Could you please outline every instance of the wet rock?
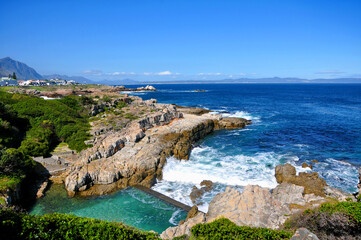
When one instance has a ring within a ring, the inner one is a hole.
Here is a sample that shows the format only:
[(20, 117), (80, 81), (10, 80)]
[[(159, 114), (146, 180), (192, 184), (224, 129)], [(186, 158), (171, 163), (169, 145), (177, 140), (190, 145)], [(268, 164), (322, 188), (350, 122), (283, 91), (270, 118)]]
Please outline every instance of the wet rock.
[(315, 159), (310, 162), (314, 163), (319, 163), (319, 161)]
[(213, 182), (209, 180), (204, 180), (200, 183), (201, 187), (200, 189), (195, 186), (194, 185), (190, 194), (190, 197), (194, 205), (195, 204), (199, 204), (198, 201), (203, 195), (206, 192), (208, 192), (212, 190), (213, 188)]
[(307, 229), (305, 228), (299, 228), (301, 229), (297, 229), (297, 230), (293, 236), (292, 236), (290, 240), (319, 240), (319, 238), (314, 234)]
[(214, 183), (212, 181), (208, 180), (203, 180), (200, 184), (205, 191), (207, 192), (213, 189), (214, 185)]
[(199, 189), (195, 186), (194, 185), (190, 194), (190, 198), (193, 204), (195, 204), (200, 197), (202, 197), (202, 196), (204, 192), (202, 189)]
[(246, 126), (251, 124), (252, 122), (253, 121), (242, 118), (229, 117), (225, 117), (220, 120), (219, 119), (217, 126), (216, 124), (216, 128), (223, 129), (232, 129), (243, 128)]
[(311, 164), (303, 163), (302, 166), (302, 168), (308, 168), (313, 169), (313, 166)]
[(191, 234), (191, 228), (197, 224), (200, 223), (204, 223), (206, 219), (206, 215), (203, 213), (199, 212), (195, 217), (189, 219), (185, 222), (175, 227), (170, 227), (165, 230), (165, 232), (164, 230), (160, 236), (163, 239), (172, 239), (179, 236), (186, 235), (190, 236)]
[(326, 185), (326, 183), (324, 179), (318, 177), (318, 173), (315, 172), (309, 173), (300, 172), (298, 176), (296, 174), (296, 169), (292, 165), (288, 163), (284, 165), (280, 165), (276, 166), (275, 172), (275, 176), (278, 183), (283, 183), (283, 182), (295, 184), (304, 187), (304, 190), (305, 194), (310, 194), (312, 193), (318, 196), (320, 196), (324, 197), (325, 195), (324, 188)]
[(186, 221), (196, 216), (199, 212), (198, 208), (195, 204), (188, 213), (185, 221)]

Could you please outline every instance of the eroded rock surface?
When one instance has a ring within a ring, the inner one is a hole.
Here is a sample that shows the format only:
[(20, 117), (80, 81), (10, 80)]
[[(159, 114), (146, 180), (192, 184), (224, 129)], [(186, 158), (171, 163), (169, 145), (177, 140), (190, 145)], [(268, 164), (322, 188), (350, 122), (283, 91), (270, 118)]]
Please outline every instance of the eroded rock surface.
[[(340, 200), (346, 200), (346, 198), (353, 198), (351, 194), (345, 193), (340, 190), (327, 186), (316, 174), (302, 174), (296, 175), (296, 170), (291, 164), (281, 165), (276, 167), (276, 177), (278, 182), (282, 182), (276, 188), (272, 189), (264, 188), (257, 185), (249, 185), (244, 188), (242, 193), (236, 189), (228, 186), (225, 191), (216, 195), (209, 204), (209, 208), (207, 214), (198, 213), (197, 218), (197, 223), (202, 220), (201, 224), (211, 222), (221, 217), (227, 218), (238, 225), (244, 225), (256, 227), (262, 227), (275, 229), (279, 227), (293, 214), (309, 208), (315, 208), (326, 202), (330, 201), (330, 197)], [(192, 221), (188, 220), (176, 227), (169, 228), (161, 234), (161, 238), (172, 238), (186, 234), (189, 235), (191, 227), (193, 227), (194, 220)], [(322, 194), (315, 194), (309, 185), (313, 183), (321, 187)], [(307, 232), (301, 231), (299, 235), (306, 236)], [(293, 180), (297, 184), (292, 183)]]
[(312, 193), (318, 196), (326, 197), (325, 196), (324, 188), (326, 185), (326, 183), (324, 179), (320, 178), (319, 177), (317, 172), (308, 173), (302, 172), (298, 174), (300, 175), (296, 175), (296, 169), (291, 164), (287, 163), (284, 165), (277, 165), (275, 171), (276, 171), (275, 176), (278, 183), (284, 183), (282, 182), (297, 184), (295, 185), (303, 186), (305, 189), (305, 194), (309, 194)]
[(188, 159), (193, 143), (204, 137), (216, 129), (244, 127), (251, 122), (244, 119), (234, 119), (228, 120), (218, 115), (208, 114), (199, 115), (181, 113), (174, 105), (157, 103), (155, 99), (144, 101), (139, 98), (134, 98), (130, 106), (144, 106), (152, 110), (142, 118), (132, 121), (119, 131), (106, 130), (94, 139), (92, 148), (85, 150), (81, 153), (81, 158), (64, 174), (65, 180), (65, 186), (71, 196), (79, 191), (84, 195), (103, 194), (113, 190), (131, 185), (139, 184), (148, 187), (153, 186), (157, 178), (161, 178), (162, 174), (162, 169), (166, 161), (166, 157), (173, 156), (179, 159)]

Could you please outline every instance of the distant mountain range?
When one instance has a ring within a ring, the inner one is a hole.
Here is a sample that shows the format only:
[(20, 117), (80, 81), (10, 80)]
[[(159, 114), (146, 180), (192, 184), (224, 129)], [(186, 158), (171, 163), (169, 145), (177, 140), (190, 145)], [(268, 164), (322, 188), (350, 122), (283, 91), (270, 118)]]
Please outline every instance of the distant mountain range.
[(150, 81), (146, 83), (149, 84), (181, 84), (179, 83), (186, 84), (194, 84), (217, 83), (361, 83), (361, 78), (345, 78), (323, 79), (313, 79), (291, 78), (286, 78), (274, 77), (272, 78), (246, 78), (232, 79), (210, 80), (187, 80), (165, 81)]
[(5, 57), (5, 58), (0, 59), (0, 76), (5, 77), (9, 76), (9, 74), (13, 74), (14, 71), (18, 80), (37, 79), (42, 79), (43, 77), (32, 68), (25, 64), (14, 60), (9, 57)]
[(78, 76), (70, 76), (57, 74), (47, 75), (41, 75), (35, 70), (24, 63), (14, 60), (9, 57), (5, 57), (5, 58), (0, 59), (0, 77), (6, 77), (13, 74), (14, 71), (17, 77), (17, 80), (41, 79), (51, 79), (51, 78), (55, 79), (55, 78), (67, 80), (73, 80), (77, 82), (85, 84), (86, 83), (94, 83), (93, 81), (84, 77)]
[(188, 84), (203, 83), (361, 83), (361, 78), (346, 78), (324, 79), (313, 79), (291, 78), (281, 78), (277, 77), (269, 78), (260, 78), (256, 79), (252, 78), (228, 79), (216, 80), (188, 80), (166, 81), (143, 81), (143, 82), (131, 79), (113, 80), (105, 80), (94, 81), (81, 76), (70, 76), (57, 74), (45, 75), (41, 75), (32, 68), (24, 63), (14, 60), (9, 57), (4, 58), (0, 59), (0, 77), (6, 77), (15, 72), (18, 80), (39, 79), (46, 79), (57, 78), (67, 80), (73, 80), (80, 83), (85, 84), (94, 84), (117, 85), (126, 85), (149, 84), (182, 84), (190, 83)]
[(43, 75), (43, 79), (56, 79), (56, 78), (60, 79), (69, 80), (73, 80), (79, 83), (86, 84), (95, 84), (95, 82), (94, 81), (81, 76), (72, 76), (57, 74), (53, 74), (49, 75)]

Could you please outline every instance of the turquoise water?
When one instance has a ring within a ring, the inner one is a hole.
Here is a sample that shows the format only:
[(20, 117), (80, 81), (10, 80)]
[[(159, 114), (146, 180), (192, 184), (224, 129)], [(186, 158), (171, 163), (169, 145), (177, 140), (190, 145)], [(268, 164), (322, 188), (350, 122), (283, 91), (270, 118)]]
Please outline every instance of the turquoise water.
[(129, 188), (104, 196), (89, 198), (76, 197), (72, 198), (68, 197), (63, 185), (53, 185), (43, 198), (39, 199), (34, 207), (30, 210), (30, 214), (37, 215), (41, 215), (49, 213), (70, 213), (77, 216), (95, 218), (104, 220), (121, 222), (145, 230), (153, 230), (160, 233), (169, 227), (178, 224), (179, 221), (185, 219), (187, 214), (186, 212), (134, 188)]

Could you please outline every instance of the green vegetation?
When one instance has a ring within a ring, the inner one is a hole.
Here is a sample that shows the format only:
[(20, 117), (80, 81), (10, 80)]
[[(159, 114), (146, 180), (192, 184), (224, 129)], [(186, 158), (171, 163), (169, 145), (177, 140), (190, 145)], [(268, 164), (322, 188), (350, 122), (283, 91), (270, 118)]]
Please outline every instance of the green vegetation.
[(315, 234), (321, 239), (337, 239), (341, 237), (345, 239), (355, 239), (361, 232), (361, 202), (351, 202), (347, 201), (345, 202), (335, 202), (322, 204), (318, 209), (308, 209), (301, 213), (293, 216), (285, 222), (284, 229), (295, 229), (305, 227)]
[[(87, 115), (82, 112), (82, 106), (92, 103), (93, 99), (86, 97), (69, 96), (58, 100), (45, 100), (37, 97), (17, 94), (12, 94), (0, 92), (0, 100), (3, 106), (0, 105), (0, 111), (5, 112), (6, 118), (0, 115), (1, 127), (7, 131), (1, 131), (2, 136), (0, 141), (4, 143), (3, 146), (12, 147), (17, 147), (16, 140), (19, 143), (19, 136), (11, 138), (11, 132), (13, 128), (8, 126), (16, 126), (22, 124), (23, 129), (25, 125), (26, 134), (25, 138), (20, 139), (21, 144), (19, 149), (25, 154), (33, 156), (44, 156), (50, 153), (56, 144), (60, 142), (66, 142), (70, 148), (79, 151), (88, 147), (83, 142), (89, 138), (88, 130), (90, 129)], [(25, 131), (19, 131), (20, 133)]]
[(126, 113), (124, 116), (125, 118), (133, 120), (138, 119), (138, 116), (136, 116), (130, 113)]
[(198, 224), (194, 226), (191, 230), (192, 236), (196, 239), (270, 239), (288, 239), (292, 237), (292, 233), (284, 231), (273, 230), (265, 228), (260, 228), (244, 226), (237, 226), (236, 224), (225, 218), (221, 218), (210, 223), (202, 224)]
[(21, 213), (16, 213), (10, 210), (0, 210), (0, 239), (75, 239), (79, 240), (84, 239), (159, 239), (159, 237), (154, 233), (139, 230), (121, 223), (110, 222), (88, 218), (77, 217), (72, 215), (58, 214), (49, 214), (42, 216), (33, 216)]
[(332, 214), (339, 212), (343, 213), (350, 217), (350, 220), (356, 222), (361, 225), (361, 203), (357, 202), (340, 202), (336, 203), (326, 203), (322, 205), (321, 206), (319, 210), (321, 212), (326, 212)]
[(121, 109), (129, 105), (126, 103), (127, 102), (121, 101), (117, 103), (117, 108)]

